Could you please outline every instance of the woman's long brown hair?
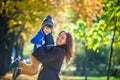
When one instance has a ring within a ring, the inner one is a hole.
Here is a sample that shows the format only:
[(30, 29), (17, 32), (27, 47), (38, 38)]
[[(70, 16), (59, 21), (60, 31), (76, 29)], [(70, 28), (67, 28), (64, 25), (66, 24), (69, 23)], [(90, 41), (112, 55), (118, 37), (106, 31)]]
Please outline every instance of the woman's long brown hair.
[(63, 32), (65, 32), (66, 36), (67, 36), (66, 40), (66, 44), (63, 46), (65, 53), (65, 61), (68, 63), (72, 57), (73, 55), (73, 40), (72, 36), (69, 32), (63, 31), (62, 30), (59, 34)]

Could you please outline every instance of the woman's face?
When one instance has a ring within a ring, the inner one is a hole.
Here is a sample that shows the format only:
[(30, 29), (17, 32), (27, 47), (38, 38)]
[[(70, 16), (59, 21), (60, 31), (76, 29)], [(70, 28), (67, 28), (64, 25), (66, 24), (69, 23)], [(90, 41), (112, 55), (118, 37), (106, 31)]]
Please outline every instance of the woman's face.
[(58, 36), (56, 40), (56, 45), (58, 45), (58, 46), (66, 44), (66, 42), (67, 36), (65, 32), (61, 32)]

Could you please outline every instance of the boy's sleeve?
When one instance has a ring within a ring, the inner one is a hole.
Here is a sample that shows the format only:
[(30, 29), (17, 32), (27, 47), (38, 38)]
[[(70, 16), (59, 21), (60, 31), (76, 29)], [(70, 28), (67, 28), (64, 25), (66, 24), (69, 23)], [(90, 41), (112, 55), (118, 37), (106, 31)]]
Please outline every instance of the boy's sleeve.
[(31, 39), (31, 43), (36, 44), (42, 44), (42, 42), (43, 34), (39, 32)]

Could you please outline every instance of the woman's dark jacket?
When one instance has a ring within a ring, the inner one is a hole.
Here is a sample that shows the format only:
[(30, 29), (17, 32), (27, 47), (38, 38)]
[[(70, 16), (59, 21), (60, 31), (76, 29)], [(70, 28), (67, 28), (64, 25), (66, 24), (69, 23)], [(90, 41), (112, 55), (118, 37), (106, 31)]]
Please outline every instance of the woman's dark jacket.
[(51, 50), (46, 52), (48, 53), (44, 53), (44, 52), (40, 46), (36, 51), (34, 51), (32, 55), (38, 60), (43, 63), (42, 64), (43, 67), (40, 72), (38, 78), (38, 80), (61, 80), (59, 78), (59, 74), (64, 58), (64, 52), (63, 48), (59, 46), (60, 47), (56, 46)]

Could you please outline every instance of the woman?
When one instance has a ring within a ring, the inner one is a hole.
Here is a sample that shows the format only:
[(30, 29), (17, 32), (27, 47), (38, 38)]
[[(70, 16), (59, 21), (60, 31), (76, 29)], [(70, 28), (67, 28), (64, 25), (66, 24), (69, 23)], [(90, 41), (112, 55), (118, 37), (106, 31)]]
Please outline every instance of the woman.
[(63, 31), (61, 31), (58, 36), (56, 40), (56, 46), (49, 52), (47, 54), (45, 53), (44, 52), (40, 46), (35, 52), (34, 51), (32, 55), (39, 61), (42, 62), (42, 69), (41, 69), (39, 74), (38, 76), (38, 80), (60, 80), (59, 75), (60, 70), (64, 59), (65, 59), (67, 63), (69, 62), (72, 57), (73, 53), (73, 42), (71, 34), (67, 32)]

